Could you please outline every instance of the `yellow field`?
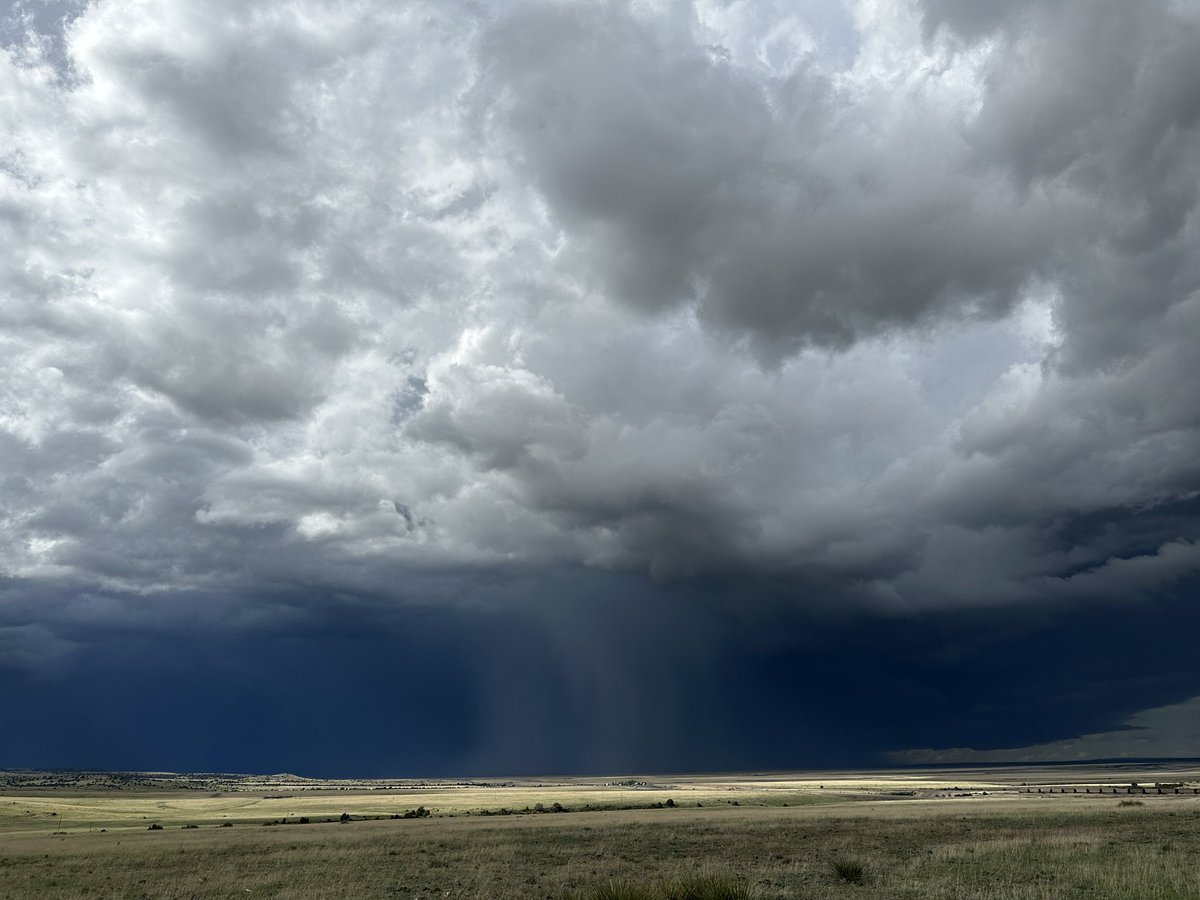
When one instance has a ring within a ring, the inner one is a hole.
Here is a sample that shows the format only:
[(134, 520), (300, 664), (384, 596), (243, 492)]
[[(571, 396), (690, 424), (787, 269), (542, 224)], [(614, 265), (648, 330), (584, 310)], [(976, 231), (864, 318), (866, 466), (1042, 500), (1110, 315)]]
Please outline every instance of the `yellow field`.
[(58, 795), (0, 795), (0, 834), (130, 828), (144, 828), (150, 822), (173, 826), (262, 823), (268, 821), (306, 817), (312, 820), (337, 819), (345, 812), (356, 818), (381, 818), (404, 813), (422, 806), (435, 816), (458, 816), (534, 810), (538, 804), (550, 810), (557, 804), (570, 811), (650, 806), (671, 801), (679, 805), (797, 805), (843, 801), (845, 796), (835, 791), (817, 792), (783, 786), (767, 790), (744, 786), (705, 786), (629, 789), (582, 786), (524, 786), (509, 788), (435, 789), (376, 791), (313, 791), (291, 794), (221, 793), (217, 796), (167, 793), (77, 797)]
[(555, 804), (572, 813), (591, 810), (646, 808), (670, 802), (681, 807), (795, 807), (884, 800), (907, 805), (923, 800), (999, 799), (1018, 795), (1024, 790), (1079, 790), (1063, 799), (1099, 800), (1084, 790), (1127, 786), (1131, 782), (1200, 784), (1200, 769), (1128, 769), (1112, 766), (1083, 768), (971, 770), (886, 773), (821, 773), (809, 775), (661, 776), (525, 779), (491, 782), (322, 781), (284, 776), (230, 779), (205, 778), (201, 787), (182, 778), (160, 777), (161, 789), (147, 789), (145, 781), (130, 789), (108, 788), (86, 783), (50, 788), (33, 779), (9, 779), (9, 790), (0, 789), (0, 834), (70, 832), (146, 828), (150, 822), (168, 826), (266, 823), (308, 817), (313, 823), (347, 814), (355, 818), (386, 818), (422, 807), (438, 817), (510, 813), (554, 809)]

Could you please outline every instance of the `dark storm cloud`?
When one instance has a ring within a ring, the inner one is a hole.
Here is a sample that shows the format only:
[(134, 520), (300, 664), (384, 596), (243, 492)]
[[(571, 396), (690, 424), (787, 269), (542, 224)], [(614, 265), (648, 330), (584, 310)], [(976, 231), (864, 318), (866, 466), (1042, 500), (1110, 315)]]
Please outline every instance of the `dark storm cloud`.
[[(184, 625), (167, 614), (151, 622), (114, 619), (110, 610), (133, 599), (111, 594), (68, 600), (40, 640), (60, 644), (54, 666), (0, 666), (0, 685), (9, 699), (0, 752), (8, 764), (297, 772), (312, 775), (484, 775), (783, 768), (880, 764), (881, 753), (913, 747), (1012, 748), (1112, 730), (1140, 710), (1178, 704), (1194, 695), (1200, 647), (1194, 639), (1133, 640), (1126, 609), (926, 612), (877, 620), (815, 616), (797, 611), (763, 621), (732, 600), (744, 587), (731, 584), (702, 591), (655, 588), (625, 577), (546, 572), (476, 587), (476, 606), (385, 606), (364, 597), (343, 597), (335, 611), (327, 599), (300, 590), (214, 602)], [(1195, 580), (1160, 605), (1178, 636), (1196, 633)], [(221, 622), (239, 606), (275, 608), (282, 614), (231, 629)], [(1137, 737), (1147, 747), (1184, 722), (1150, 722)], [(169, 606), (173, 598), (156, 595), (132, 605)]]
[[(240, 661), (260, 637), (270, 661), (321, 653), (323, 626), (412, 614), (407, 627), (346, 635), (330, 659), (352, 660), (355, 639), (372, 643), (371, 662), (347, 663), (346, 686), (380, 680), (393, 645), (401, 680), (444, 653), (448, 706), (478, 706), (438, 739), (478, 749), (455, 760), (518, 767), (526, 741), (503, 718), (574, 716), (546, 749), (546, 767), (619, 767), (639, 759), (687, 760), (673, 736), (720, 698), (704, 766), (755, 758), (754, 732), (819, 753), (834, 743), (879, 749), (1021, 747), (1063, 738), (1013, 662), (1025, 640), (1050, 652), (1049, 623), (1110, 641), (1122, 614), (1182, 617), (1200, 565), (1199, 253), (1197, 217), (1200, 21), (1187, 5), (1074, 2), (735, 4), (263, 4), (102, 1), (86, 7), (23, 3), (6, 22), (0, 107), (12, 143), (0, 161), (0, 661), (30, 685), (90, 657), (123, 692), (136, 683), (98, 636), (171, 669), (147, 636), (198, 627)], [(1086, 694), (1089, 678), (1122, 701), (1108, 711), (1091, 695), (1062, 730), (1102, 735), (1143, 710), (1177, 707), (1200, 689), (1180, 656), (1103, 660), (1085, 646), (1034, 669), (1058, 697)], [(926, 698), (929, 715), (858, 726), (838, 712), (838, 695), (862, 706), (876, 683), (896, 684), (888, 702)], [(1007, 728), (982, 705), (959, 730), (939, 725), (972, 692), (1023, 724)], [(814, 731), (769, 724), (769, 708), (794, 692)], [(979, 662), (954, 655), (958, 637)]]

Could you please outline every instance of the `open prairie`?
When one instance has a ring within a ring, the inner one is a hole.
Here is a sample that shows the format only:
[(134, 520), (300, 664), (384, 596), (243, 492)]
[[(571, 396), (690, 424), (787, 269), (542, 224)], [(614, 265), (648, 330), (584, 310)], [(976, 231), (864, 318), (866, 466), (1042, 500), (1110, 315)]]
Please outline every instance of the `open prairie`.
[(899, 898), (1200, 898), (1200, 770), (1144, 766), (1095, 766), (727, 776), (449, 781), (318, 781), (287, 776), (268, 777), (3, 773), (0, 791), (0, 898), (53, 897), (582, 897), (609, 883), (665, 884), (702, 873), (729, 879), (762, 898), (822, 897)]

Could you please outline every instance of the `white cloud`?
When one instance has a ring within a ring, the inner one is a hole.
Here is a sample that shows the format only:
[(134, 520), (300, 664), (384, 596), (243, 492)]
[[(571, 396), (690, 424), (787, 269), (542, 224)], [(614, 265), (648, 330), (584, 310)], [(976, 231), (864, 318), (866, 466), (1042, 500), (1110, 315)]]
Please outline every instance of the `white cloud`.
[[(14, 148), (0, 163), (0, 277), (8, 287), (0, 313), (0, 566), (7, 574), (144, 590), (296, 578), (389, 590), (397, 566), (594, 565), (675, 577), (722, 572), (819, 583), (833, 596), (904, 607), (1145, 593), (1192, 570), (1159, 564), (1196, 538), (1191, 513), (1172, 510), (1195, 494), (1197, 285), (1194, 195), (1178, 192), (1199, 166), (1187, 80), (1192, 20), (1167, 4), (1153, 4), (1127, 45), (1101, 44), (1112, 57), (1149, 68), (1108, 75), (1104, 95), (1080, 96), (1090, 65), (1062, 20), (1044, 11), (1045, 34), (928, 4), (924, 24), (907, 4), (812, 5), (803, 15), (750, 4), (574, 5), (205, 4), (148, 0), (93, 4), (63, 32), (75, 75), (65, 80), (48, 55), (12, 48), (0, 60), (0, 108)], [(1060, 46), (1076, 54), (1060, 88), (1038, 89)], [(1156, 142), (1145, 157), (1129, 142), (1146, 127)], [(1090, 10), (1071, 5), (1076, 17), (1112, 37)], [(922, 27), (944, 20), (952, 31), (926, 41)], [(1033, 104), (1044, 131), (1013, 113)]]

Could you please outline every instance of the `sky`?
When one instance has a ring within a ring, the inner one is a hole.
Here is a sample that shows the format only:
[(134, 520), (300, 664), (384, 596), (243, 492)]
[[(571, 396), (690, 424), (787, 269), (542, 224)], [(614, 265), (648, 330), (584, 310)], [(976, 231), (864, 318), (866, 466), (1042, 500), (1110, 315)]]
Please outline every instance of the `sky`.
[(612, 0), (408, 0), (15, 0), (0, 28), (0, 765), (366, 776), (728, 771), (1200, 754), (1200, 6), (1180, 0)]

